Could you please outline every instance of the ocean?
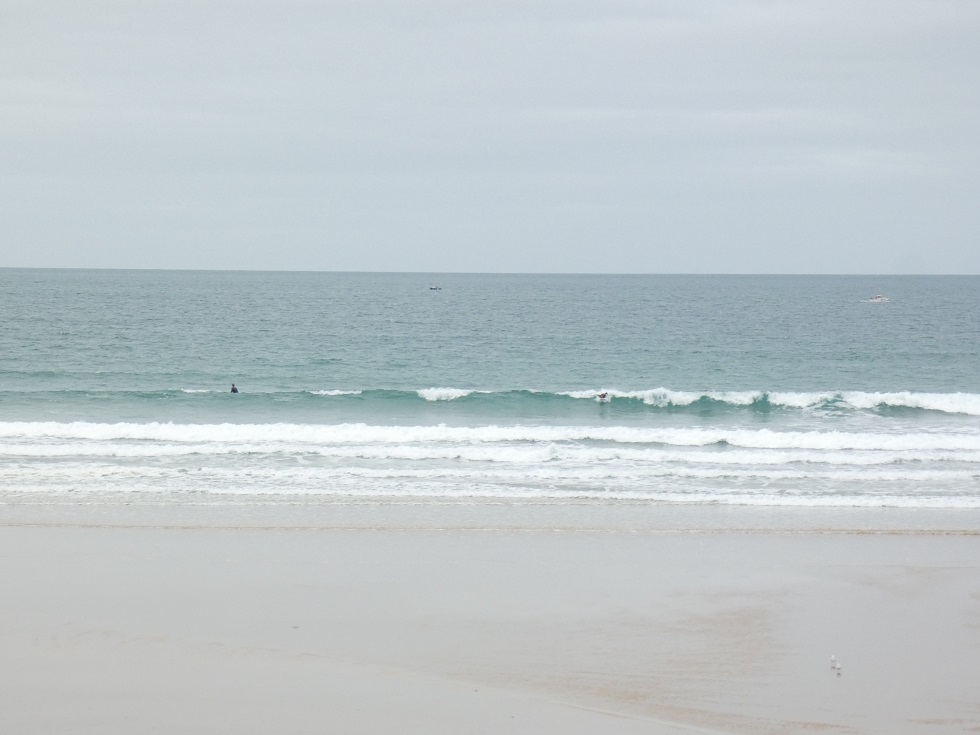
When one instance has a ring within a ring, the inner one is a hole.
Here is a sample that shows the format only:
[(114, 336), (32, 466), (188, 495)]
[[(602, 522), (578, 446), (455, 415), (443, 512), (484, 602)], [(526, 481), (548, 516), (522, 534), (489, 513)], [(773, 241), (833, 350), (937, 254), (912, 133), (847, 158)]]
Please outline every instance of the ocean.
[(400, 274), (0, 269), (0, 494), (8, 502), (79, 502), (134, 499), (205, 503), (254, 498), (265, 502), (307, 500), (575, 502), (962, 508), (980, 507), (980, 277)]

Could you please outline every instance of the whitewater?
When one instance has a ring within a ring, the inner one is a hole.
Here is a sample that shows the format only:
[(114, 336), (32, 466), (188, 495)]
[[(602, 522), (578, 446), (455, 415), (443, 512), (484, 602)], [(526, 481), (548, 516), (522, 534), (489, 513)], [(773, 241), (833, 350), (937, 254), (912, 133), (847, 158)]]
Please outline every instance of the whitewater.
[[(456, 276), (415, 274), (319, 274), (0, 270), (0, 306), (7, 318), (0, 327), (0, 502), (89, 503), (122, 499), (181, 503), (419, 501), (722, 504), (758, 506), (980, 508), (980, 312), (978, 279), (945, 277)], [(868, 303), (868, 293), (889, 293), (889, 303)]]

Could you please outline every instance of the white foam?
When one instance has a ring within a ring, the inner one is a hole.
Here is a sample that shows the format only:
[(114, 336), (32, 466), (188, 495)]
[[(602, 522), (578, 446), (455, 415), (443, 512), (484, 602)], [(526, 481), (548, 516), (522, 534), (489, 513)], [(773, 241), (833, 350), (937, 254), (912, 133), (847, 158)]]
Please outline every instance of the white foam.
[(880, 406), (905, 407), (980, 416), (980, 395), (967, 393), (918, 393), (905, 391), (903, 392), (845, 392), (841, 394), (842, 399), (851, 406), (862, 409), (874, 408)]
[(869, 467), (894, 465), (955, 464), (962, 466), (980, 464), (980, 451), (930, 450), (832, 450), (735, 448), (720, 452), (713, 447), (646, 447), (634, 445), (590, 446), (573, 443), (537, 442), (527, 444), (511, 442), (421, 442), (327, 443), (319, 444), (273, 441), (263, 442), (168, 442), (125, 441), (91, 442), (70, 440), (61, 442), (0, 442), (0, 456), (10, 459), (105, 458), (139, 458), (214, 457), (243, 455), (261, 459), (315, 457), (341, 459), (358, 458), (376, 460), (452, 460), (530, 465), (543, 462), (572, 463), (579, 471), (594, 464), (614, 466), (626, 463), (632, 466), (681, 465), (716, 467), (791, 467), (797, 465), (816, 465), (844, 467)]
[(66, 467), (57, 472), (20, 471), (9, 478), (3, 477), (3, 494), (59, 494), (71, 492), (73, 497), (137, 493), (158, 495), (193, 494), (196, 502), (207, 501), (208, 497), (261, 495), (268, 500), (277, 496), (284, 502), (301, 495), (340, 497), (377, 496), (396, 498), (500, 498), (528, 501), (539, 499), (624, 500), (673, 503), (818, 507), (885, 507), (980, 508), (980, 499), (975, 494), (956, 492), (901, 492), (901, 487), (922, 481), (912, 477), (896, 488), (892, 482), (880, 482), (880, 489), (861, 493), (853, 492), (854, 483), (836, 482), (825, 487), (811, 480), (807, 485), (809, 491), (800, 492), (793, 486), (794, 478), (712, 477), (600, 477), (580, 478), (548, 477), (519, 478), (488, 474), (435, 474), (348, 470), (310, 471), (291, 469), (258, 471), (207, 468), (181, 473), (162, 468), (100, 467)]
[[(578, 399), (596, 399), (601, 393), (613, 398), (639, 400), (648, 405), (660, 407), (677, 406), (687, 406), (699, 400), (703, 397), (713, 397), (710, 393), (671, 390), (663, 387), (655, 389), (633, 391), (616, 389), (588, 390), (562, 392), (558, 394)], [(718, 393), (717, 396), (731, 396), (733, 402), (738, 401), (750, 404), (752, 400), (744, 397), (762, 395), (757, 393)], [(719, 397), (715, 400), (725, 400)]]
[(351, 395), (362, 395), (362, 390), (347, 390), (333, 389), (331, 390), (312, 390), (307, 392), (311, 394), (320, 396), (329, 397)]
[(557, 394), (578, 399), (592, 399), (597, 397), (603, 391), (595, 390), (584, 390), (582, 391), (577, 391), (561, 392)]
[[(782, 430), (739, 427), (575, 425), (463, 426), (406, 426), (354, 424), (231, 424), (0, 422), (0, 493), (178, 493), (288, 496), (292, 494), (469, 497), (627, 499), (662, 502), (698, 502), (782, 505), (900, 505), (906, 507), (980, 507), (980, 428), (949, 420), (906, 434), (907, 422), (876, 416), (871, 422), (846, 420), (845, 425), (875, 426), (873, 431)], [(842, 426), (835, 417), (827, 425)]]
[(640, 399), (644, 404), (661, 407), (676, 406), (686, 406), (694, 403), (701, 399), (704, 394), (694, 392), (676, 391), (661, 388), (656, 390), (625, 392), (615, 391), (611, 394), (617, 397)]
[(435, 388), (421, 389), (417, 391), (418, 396), (428, 401), (446, 401), (453, 400), (467, 396), (473, 393), (472, 390), (443, 387), (441, 388)]
[(627, 390), (611, 389), (562, 392), (558, 394), (580, 399), (593, 399), (603, 392), (614, 398), (639, 400), (648, 405), (659, 407), (685, 407), (705, 398), (735, 406), (749, 406), (766, 398), (771, 405), (803, 409), (812, 408), (833, 403), (860, 410), (874, 409), (881, 406), (904, 407), (980, 416), (980, 394), (966, 393), (921, 393), (906, 391), (894, 392), (829, 391), (807, 392), (779, 391), (766, 392), (761, 390), (743, 391), (681, 391), (662, 387), (648, 390)]
[(0, 422), (0, 439), (19, 441), (54, 440), (114, 441), (118, 440), (237, 443), (286, 442), (300, 444), (471, 442), (581, 442), (596, 441), (626, 444), (654, 444), (691, 447), (725, 444), (734, 447), (765, 449), (860, 450), (870, 451), (937, 450), (980, 451), (980, 430), (966, 431), (891, 433), (833, 431), (779, 431), (768, 429), (670, 428), (616, 426), (446, 426), (404, 426), (356, 424), (321, 425), (317, 424), (216, 424), (49, 422)]
[[(627, 467), (605, 468), (600, 467), (580, 468), (564, 466), (506, 467), (479, 465), (368, 467), (345, 464), (318, 467), (218, 466), (188, 468), (167, 466), (78, 462), (53, 465), (11, 465), (0, 468), (0, 478), (4, 485), (29, 478), (35, 482), (59, 482), (70, 478), (74, 482), (112, 482), (120, 479), (147, 481), (163, 478), (185, 481), (189, 478), (208, 478), (225, 484), (235, 482), (286, 488), (303, 484), (321, 484), (345, 478), (435, 480), (493, 482), (524, 486), (532, 490), (538, 483), (583, 485), (603, 481), (613, 481), (624, 487), (669, 486), (671, 480), (703, 480), (760, 481), (817, 480), (838, 483), (880, 483), (967, 482), (978, 479), (976, 472), (956, 471), (902, 470), (816, 471), (769, 469), (712, 469), (682, 466), (643, 468)], [(732, 485), (718, 485), (713, 491), (722, 495), (742, 491)]]

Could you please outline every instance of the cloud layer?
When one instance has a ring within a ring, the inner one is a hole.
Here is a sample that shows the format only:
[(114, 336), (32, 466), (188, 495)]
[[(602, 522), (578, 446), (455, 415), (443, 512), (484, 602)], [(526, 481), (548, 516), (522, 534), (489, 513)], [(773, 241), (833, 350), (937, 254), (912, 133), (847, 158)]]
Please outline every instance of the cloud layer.
[(0, 31), (0, 210), (5, 225), (0, 246), (0, 265), (361, 270), (698, 272), (980, 272), (978, 141), (980, 125), (980, 5), (968, 2), (611, 2), (490, 1), (201, 2), (5, 3)]

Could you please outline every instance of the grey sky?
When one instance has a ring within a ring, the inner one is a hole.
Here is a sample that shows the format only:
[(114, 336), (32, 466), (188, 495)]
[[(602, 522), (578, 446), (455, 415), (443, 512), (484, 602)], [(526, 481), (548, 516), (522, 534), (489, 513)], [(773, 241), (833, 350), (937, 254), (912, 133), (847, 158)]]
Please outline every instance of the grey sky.
[(352, 270), (603, 272), (980, 273), (980, 2), (683, 1), (445, 0), (82, 2), (0, 1), (0, 266), (23, 266)]

